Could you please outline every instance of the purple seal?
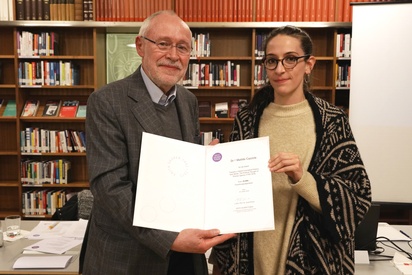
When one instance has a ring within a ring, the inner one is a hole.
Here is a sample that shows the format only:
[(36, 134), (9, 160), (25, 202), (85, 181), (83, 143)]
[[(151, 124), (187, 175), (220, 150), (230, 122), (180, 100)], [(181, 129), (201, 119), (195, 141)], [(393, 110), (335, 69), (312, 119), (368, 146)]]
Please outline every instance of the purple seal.
[(217, 162), (221, 160), (222, 158), (222, 157), (221, 153), (215, 153), (213, 156), (213, 161)]

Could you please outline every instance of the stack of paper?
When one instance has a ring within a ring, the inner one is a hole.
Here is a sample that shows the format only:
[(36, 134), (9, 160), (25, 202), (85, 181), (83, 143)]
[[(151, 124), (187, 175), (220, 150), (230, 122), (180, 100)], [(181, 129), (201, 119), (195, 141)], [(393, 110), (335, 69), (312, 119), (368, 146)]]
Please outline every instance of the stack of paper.
[(27, 238), (31, 239), (40, 240), (40, 241), (24, 248), (27, 251), (33, 251), (47, 253), (58, 254), (62, 254), (76, 246), (82, 243), (85, 232), (87, 225), (87, 220), (82, 220), (77, 221), (40, 221), (38, 225), (31, 231)]

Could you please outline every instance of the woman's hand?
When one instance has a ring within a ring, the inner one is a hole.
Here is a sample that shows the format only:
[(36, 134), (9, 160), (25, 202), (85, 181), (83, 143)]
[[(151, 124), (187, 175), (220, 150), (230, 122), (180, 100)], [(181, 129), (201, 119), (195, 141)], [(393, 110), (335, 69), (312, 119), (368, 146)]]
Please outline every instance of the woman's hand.
[(292, 181), (294, 183), (298, 182), (303, 176), (303, 171), (300, 159), (297, 155), (293, 153), (281, 152), (270, 158), (269, 163), (268, 161), (268, 166), (271, 172), (278, 173), (285, 173)]

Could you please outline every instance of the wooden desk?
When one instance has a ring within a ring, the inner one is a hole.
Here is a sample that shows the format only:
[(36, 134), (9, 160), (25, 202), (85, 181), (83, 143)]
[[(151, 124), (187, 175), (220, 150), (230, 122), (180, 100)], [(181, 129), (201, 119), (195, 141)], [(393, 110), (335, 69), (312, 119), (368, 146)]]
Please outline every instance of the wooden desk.
[[(12, 267), (14, 263), (22, 254), (23, 248), (31, 244), (38, 242), (39, 240), (20, 239), (13, 242), (4, 241), (4, 246), (0, 248), (0, 274), (59, 274), (74, 275), (78, 275), (79, 261), (79, 257), (81, 245), (79, 245), (72, 249), (66, 252), (66, 255), (73, 255), (72, 261), (67, 268), (63, 269), (13, 269)], [(21, 225), (23, 230), (31, 231), (40, 221), (33, 221), (23, 220)]]
[[(370, 264), (355, 264), (355, 275), (401, 275), (402, 273), (392, 264), (390, 259), (383, 261), (373, 261), (374, 256), (370, 256)], [(394, 227), (405, 232), (410, 236), (412, 236), (412, 225), (395, 225)], [(412, 250), (406, 242), (394, 242), (403, 249), (411, 253), (412, 253)], [(388, 255), (393, 256), (395, 252), (395, 250), (385, 246), (385, 252), (381, 253), (384, 255)], [(382, 259), (382, 257), (378, 257), (376, 258)]]

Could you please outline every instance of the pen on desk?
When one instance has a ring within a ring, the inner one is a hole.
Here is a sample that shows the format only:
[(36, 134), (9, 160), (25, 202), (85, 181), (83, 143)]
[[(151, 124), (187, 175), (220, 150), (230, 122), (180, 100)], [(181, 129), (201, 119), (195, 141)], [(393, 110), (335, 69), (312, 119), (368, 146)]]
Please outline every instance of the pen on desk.
[(401, 230), (400, 231), (401, 233), (410, 239), (412, 238), (408, 235), (408, 234)]
[(50, 231), (51, 230), (58, 225), (58, 222), (55, 223), (49, 226)]

